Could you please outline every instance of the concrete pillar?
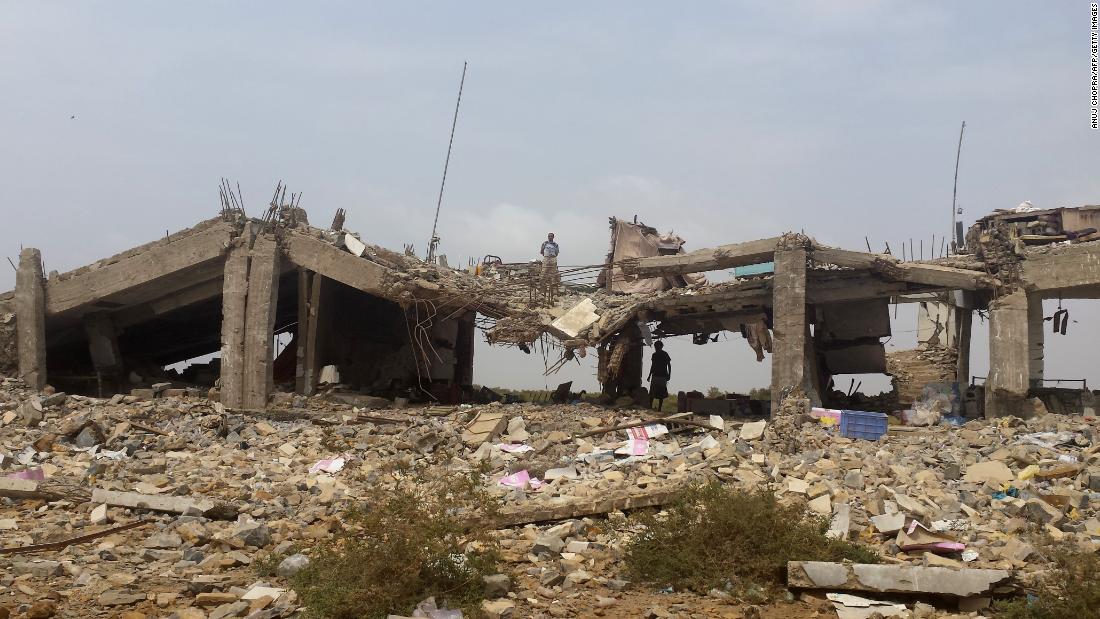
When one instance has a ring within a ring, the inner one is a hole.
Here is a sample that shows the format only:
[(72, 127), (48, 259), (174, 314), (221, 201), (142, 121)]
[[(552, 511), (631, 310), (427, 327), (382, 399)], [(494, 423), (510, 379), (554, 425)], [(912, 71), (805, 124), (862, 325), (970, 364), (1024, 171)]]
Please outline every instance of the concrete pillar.
[(224, 266), (221, 353), (221, 377), (220, 386), (221, 402), (228, 408), (243, 408), (244, 340), (246, 299), (248, 284), (249, 250), (247, 242), (241, 242), (231, 246)]
[(1033, 387), (1042, 387), (1044, 374), (1044, 322), (1042, 298), (1037, 294), (1027, 294), (1028, 333), (1029, 385)]
[(306, 394), (306, 386), (305, 368), (308, 355), (309, 311), (309, 295), (312, 285), (313, 273), (303, 268), (298, 269), (298, 321), (295, 338), (296, 352), (295, 393)]
[(327, 282), (326, 278), (319, 273), (313, 273), (310, 282), (307, 305), (308, 323), (303, 341), (304, 347), (302, 386), (301, 394), (310, 395), (314, 393), (319, 379), (321, 366), (321, 342), (327, 340), (327, 334), (329, 321), (321, 312), (332, 303), (326, 303), (324, 299), (330, 295), (331, 282)]
[(15, 311), (17, 323), (17, 343), (19, 376), (32, 388), (38, 390), (45, 386), (47, 378), (45, 328), (45, 292), (40, 250), (32, 248), (26, 248), (21, 251), (16, 278), (15, 301)]
[(88, 336), (88, 353), (91, 357), (91, 364), (102, 378), (116, 379), (122, 372), (122, 355), (119, 349), (119, 337), (109, 314), (102, 312), (93, 312), (84, 317), (84, 331)]
[(973, 313), (971, 309), (960, 307), (955, 307), (955, 326), (956, 324), (955, 338), (958, 356), (957, 361), (956, 380), (963, 389), (970, 381), (970, 356)]
[(804, 386), (807, 348), (806, 277), (806, 250), (799, 249), (776, 249), (774, 261), (773, 294), (773, 344), (771, 389), (773, 415), (778, 411), (782, 402), (782, 392), (787, 388)]
[(244, 341), (243, 408), (260, 409), (266, 408), (269, 395), (273, 389), (273, 332), (276, 314), (280, 270), (279, 265), (279, 250), (275, 237), (270, 235), (259, 235), (253, 245), (248, 273)]
[(475, 324), (476, 312), (471, 311), (466, 313), (458, 319), (458, 337), (455, 351), (457, 363), (455, 374), (455, 381), (459, 386), (466, 387), (473, 385), (473, 368), (476, 328)]
[(990, 306), (989, 355), (989, 374), (985, 387), (985, 416), (989, 418), (1013, 415), (1023, 417), (1031, 414), (1026, 406), (1029, 374), (1028, 301), (1026, 293), (1021, 289), (992, 301)]

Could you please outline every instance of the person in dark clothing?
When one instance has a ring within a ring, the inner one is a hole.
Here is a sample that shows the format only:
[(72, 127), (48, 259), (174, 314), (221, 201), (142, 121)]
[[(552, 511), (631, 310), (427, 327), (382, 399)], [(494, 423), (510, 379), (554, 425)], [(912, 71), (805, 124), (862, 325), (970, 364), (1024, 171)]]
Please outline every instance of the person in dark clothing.
[(671, 377), (671, 359), (668, 353), (663, 350), (663, 343), (659, 341), (654, 344), (655, 351), (651, 357), (651, 366), (649, 374), (651, 405), (653, 400), (657, 400), (657, 405), (654, 410), (661, 410), (664, 399), (668, 397), (667, 383)]

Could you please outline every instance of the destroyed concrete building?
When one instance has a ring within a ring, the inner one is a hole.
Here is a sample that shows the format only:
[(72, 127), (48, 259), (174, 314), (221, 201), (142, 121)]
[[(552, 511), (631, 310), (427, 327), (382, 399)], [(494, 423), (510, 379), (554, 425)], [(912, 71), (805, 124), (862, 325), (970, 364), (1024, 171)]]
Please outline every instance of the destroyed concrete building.
[[(217, 386), (220, 400), (230, 408), (264, 408), (277, 388), (308, 395), (316, 391), (323, 367), (332, 366), (340, 376), (325, 377), (360, 392), (459, 401), (472, 384), (475, 329), (483, 326), (488, 342), (526, 347), (549, 334), (565, 360), (597, 350), (601, 383), (611, 395), (630, 394), (641, 388), (643, 343), (649, 338), (691, 334), (699, 341), (722, 330), (743, 334), (760, 358), (771, 354), (773, 412), (793, 393), (800, 405), (831, 405), (847, 394), (830, 389), (832, 376), (888, 372), (895, 380), (894, 406), (910, 405), (929, 381), (962, 385), (971, 416), (1026, 415), (1043, 378), (1043, 298), (1095, 298), (1100, 290), (1100, 247), (1092, 224), (1099, 207), (998, 213), (977, 222), (967, 235), (968, 252), (934, 260), (906, 261), (891, 255), (833, 248), (797, 233), (683, 253), (683, 239), (661, 236), (645, 225), (612, 219), (612, 247), (597, 290), (569, 289), (551, 305), (519, 286), (505, 286), (483, 273), (453, 269), (368, 245), (338, 224), (327, 230), (310, 227), (302, 210), (283, 206), (258, 220), (231, 209), (194, 227), (74, 271), (44, 275), (39, 249), (22, 250), (15, 291), (0, 295), (0, 353), (29, 385), (93, 394), (130, 391), (132, 379), (149, 388), (165, 366), (220, 351), (204, 376), (193, 370), (187, 384)], [(920, 303), (919, 349), (886, 354), (882, 339), (890, 336), (889, 303)], [(988, 312), (990, 321), (989, 374), (984, 386), (970, 386), (970, 338), (974, 312)], [(734, 269), (734, 280), (709, 284), (700, 276), (707, 271)], [(290, 343), (276, 356), (275, 340), (282, 333)]]
[[(407, 387), (414, 378), (437, 398), (453, 402), (472, 379), (474, 310), (490, 316), (499, 313), (490, 305), (477, 305), (429, 280), (441, 278), (442, 270), (421, 264), (406, 269), (407, 257), (363, 244), (349, 233), (318, 230), (303, 221), (246, 219), (240, 212), (227, 211), (220, 217), (74, 271), (44, 277), (40, 251), (28, 248), (20, 254), (16, 291), (0, 296), (5, 317), (5, 348), (18, 348), (18, 375), (37, 389), (48, 382), (69, 392), (96, 394), (129, 391), (132, 385), (161, 377), (161, 367), (220, 351), (209, 385), (218, 377), (222, 402), (234, 408), (265, 408), (277, 382), (302, 394), (313, 393), (325, 365), (339, 366), (340, 381), (363, 389), (389, 391)], [(292, 339), (278, 356), (274, 355), (275, 336), (286, 332)]]

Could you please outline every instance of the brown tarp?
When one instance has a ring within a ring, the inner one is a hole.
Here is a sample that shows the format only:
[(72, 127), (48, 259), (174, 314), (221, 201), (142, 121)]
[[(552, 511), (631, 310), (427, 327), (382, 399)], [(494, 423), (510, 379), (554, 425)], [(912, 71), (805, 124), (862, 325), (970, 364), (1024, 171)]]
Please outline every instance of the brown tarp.
[[(666, 247), (666, 256), (671, 248), (676, 248), (675, 253), (682, 254), (684, 241), (679, 237), (671, 234), (662, 236), (654, 233), (652, 229), (643, 225), (612, 219), (610, 261), (615, 265), (626, 259), (651, 257), (662, 255), (661, 249)], [(612, 266), (610, 292), (629, 294), (649, 294), (677, 287), (700, 285), (706, 282), (705, 276), (701, 274), (692, 274), (663, 277), (642, 278), (635, 275), (625, 275), (619, 266)], [(601, 273), (599, 283), (606, 287), (607, 270)]]

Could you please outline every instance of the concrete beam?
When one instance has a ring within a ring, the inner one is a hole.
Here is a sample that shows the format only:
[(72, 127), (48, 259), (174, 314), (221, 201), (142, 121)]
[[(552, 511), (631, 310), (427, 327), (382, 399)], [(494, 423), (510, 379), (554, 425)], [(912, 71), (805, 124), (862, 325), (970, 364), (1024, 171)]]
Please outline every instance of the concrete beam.
[(934, 264), (910, 262), (902, 262), (889, 254), (875, 254), (814, 245), (811, 256), (816, 262), (857, 269), (868, 269), (881, 274), (890, 279), (946, 289), (978, 290), (992, 287), (992, 279), (982, 272)]
[(1019, 290), (1001, 297), (990, 304), (989, 353), (989, 374), (985, 387), (985, 414), (987, 418), (1010, 416), (1026, 417), (1030, 414), (1025, 407), (1029, 383), (1028, 332), (1028, 301), (1026, 292)]
[(362, 291), (389, 299), (392, 294), (385, 288), (389, 272), (387, 268), (365, 259), (353, 255), (328, 243), (312, 237), (298, 233), (289, 232), (284, 239), (284, 247), (287, 258), (294, 264)]
[(1066, 289), (1095, 287), (1100, 284), (1100, 240), (1076, 245), (1048, 248), (1042, 251), (1034, 249), (1028, 251), (1022, 266), (1021, 276), (1027, 291), (1051, 293)]
[(120, 330), (133, 325), (153, 319), (161, 315), (198, 303), (212, 299), (223, 293), (224, 283), (221, 277), (202, 282), (144, 303), (126, 308), (114, 313), (113, 318), (115, 326)]
[(629, 275), (637, 275), (641, 277), (649, 277), (710, 271), (767, 262), (771, 260), (780, 238), (774, 237), (741, 243), (725, 245), (714, 248), (702, 249), (679, 255), (644, 258), (623, 262), (622, 271)]
[(220, 392), (221, 401), (227, 408), (243, 408), (245, 314), (247, 298), (249, 262), (249, 246), (246, 238), (242, 238), (230, 248), (224, 267), (222, 302)]
[(43, 278), (43, 269), (39, 250), (32, 248), (26, 248), (21, 251), (16, 277), (14, 304), (17, 323), (17, 342), (19, 375), (32, 389), (40, 390), (46, 385), (47, 368), (45, 330), (46, 299)]
[(245, 408), (256, 409), (266, 408), (268, 399), (273, 387), (273, 333), (276, 314), (280, 271), (279, 263), (280, 257), (276, 239), (270, 235), (258, 235), (253, 245), (248, 275), (244, 341), (243, 403)]
[(49, 281), (46, 286), (46, 310), (49, 315), (59, 314), (101, 301), (108, 300), (112, 296), (142, 285), (146, 285), (173, 274), (219, 258), (223, 255), (236, 230), (230, 223), (218, 222), (195, 232), (188, 233), (168, 242), (159, 242), (142, 251), (131, 252), (115, 261), (93, 269), (79, 270)]
[(991, 595), (996, 587), (1007, 584), (1013, 578), (1013, 572), (1005, 570), (955, 568), (932, 566), (865, 564), (851, 564), (805, 561), (790, 561), (788, 565), (788, 586), (794, 588), (817, 589), (882, 593), (898, 593), (944, 595), (965, 598), (974, 596)]

